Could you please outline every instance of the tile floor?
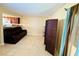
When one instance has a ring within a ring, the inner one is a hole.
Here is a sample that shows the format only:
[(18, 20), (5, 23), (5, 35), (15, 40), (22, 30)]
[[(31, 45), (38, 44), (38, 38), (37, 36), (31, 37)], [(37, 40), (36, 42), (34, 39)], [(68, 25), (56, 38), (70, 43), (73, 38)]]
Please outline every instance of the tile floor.
[(53, 56), (45, 50), (44, 39), (44, 37), (38, 36), (26, 36), (20, 40), (17, 44), (5, 44), (4, 46), (0, 46), (0, 55), (3, 56)]

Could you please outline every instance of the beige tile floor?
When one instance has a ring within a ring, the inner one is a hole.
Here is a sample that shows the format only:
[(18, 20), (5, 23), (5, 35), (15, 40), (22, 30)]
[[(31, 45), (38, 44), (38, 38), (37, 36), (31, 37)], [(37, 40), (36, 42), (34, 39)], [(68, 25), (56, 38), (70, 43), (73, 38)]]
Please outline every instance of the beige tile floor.
[(20, 40), (17, 44), (5, 44), (4, 46), (0, 46), (0, 55), (3, 56), (53, 56), (45, 50), (44, 39), (44, 37), (38, 36), (26, 36)]

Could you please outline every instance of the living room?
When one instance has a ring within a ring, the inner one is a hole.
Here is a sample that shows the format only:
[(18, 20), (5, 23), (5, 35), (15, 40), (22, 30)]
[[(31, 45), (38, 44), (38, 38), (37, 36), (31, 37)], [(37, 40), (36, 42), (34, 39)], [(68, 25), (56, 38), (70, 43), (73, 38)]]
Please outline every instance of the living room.
[[(69, 8), (78, 4), (79, 3), (70, 3), (72, 4), (68, 3), (45, 3), (47, 4), (43, 3), (18, 3), (20, 4), (16, 3), (17, 4), (13, 3), (9, 4), (10, 3), (2, 3), (4, 4), (0, 4), (0, 39), (1, 37), (0, 42), (0, 46), (1, 44), (0, 49), (0, 55), (7, 56), (7, 55), (10, 56), (14, 56), (18, 55), (25, 56), (23, 55), (28, 56), (50, 56), (55, 55), (55, 56), (60, 54), (61, 55), (63, 54), (61, 53), (65, 53), (62, 55), (67, 55), (65, 56), (70, 55), (74, 55), (76, 51), (77, 47), (76, 45), (76, 49), (73, 45), (75, 44), (72, 44), (71, 53), (69, 50), (68, 53), (68, 54), (67, 53), (67, 52), (63, 52), (61, 50), (63, 50), (58, 48), (63, 48), (62, 47), (62, 42), (61, 40), (62, 36), (64, 23), (66, 18), (67, 10), (66, 8)], [(59, 36), (55, 38), (58, 38), (59, 42), (57, 43), (61, 46), (57, 46), (58, 49), (56, 50), (55, 54), (54, 52), (52, 53), (49, 52), (49, 49), (48, 51), (44, 49), (46, 48), (44, 43), (45, 39), (44, 37), (46, 32), (45, 33), (46, 23), (47, 20), (57, 20), (58, 22), (57, 28), (56, 28), (57, 30), (56, 30), (57, 34), (56, 35), (54, 34), (55, 36)], [(17, 27), (19, 28), (15, 30), (15, 29), (13, 31), (13, 28), (15, 28)], [(19, 36), (18, 32), (21, 31), (21, 33)], [(5, 29), (9, 28), (8, 29), (8, 30)], [(12, 35), (12, 39), (11, 37)], [(24, 6), (26, 7), (23, 7)], [(61, 44), (60, 42), (61, 41)], [(58, 32), (57, 31), (58, 30)]]

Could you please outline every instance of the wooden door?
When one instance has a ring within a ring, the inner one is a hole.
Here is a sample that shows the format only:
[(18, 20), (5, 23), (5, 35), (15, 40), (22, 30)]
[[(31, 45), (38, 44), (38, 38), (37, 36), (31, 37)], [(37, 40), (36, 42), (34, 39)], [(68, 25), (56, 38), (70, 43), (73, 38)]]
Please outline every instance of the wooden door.
[(56, 38), (57, 34), (56, 36), (57, 30), (57, 24), (58, 20), (56, 19), (50, 19), (52, 20), (47, 20), (46, 22), (45, 35), (45, 40), (46, 50), (52, 54), (54, 55), (55, 53), (56, 40)]

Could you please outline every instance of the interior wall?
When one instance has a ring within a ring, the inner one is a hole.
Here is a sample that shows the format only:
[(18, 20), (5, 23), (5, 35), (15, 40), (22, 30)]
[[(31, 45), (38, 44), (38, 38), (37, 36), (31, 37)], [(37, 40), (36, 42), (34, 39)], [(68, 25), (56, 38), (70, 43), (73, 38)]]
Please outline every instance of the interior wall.
[(5, 44), (2, 42), (4, 41), (3, 38), (3, 30), (2, 19), (2, 15), (0, 10), (0, 45), (1, 45)]
[(55, 12), (53, 14), (51, 17), (52, 18), (59, 18), (57, 19), (62, 20), (63, 18), (63, 21), (66, 17), (66, 12), (68, 12), (64, 9), (66, 8), (67, 9), (71, 7), (76, 4), (78, 3), (68, 3), (66, 4), (62, 7), (60, 8)]
[(33, 16), (35, 17), (31, 17), (27, 16), (29, 17), (23, 17), (25, 18), (21, 20), (21, 24), (25, 26), (23, 27), (27, 29), (27, 35), (36, 35), (43, 36), (44, 35), (45, 23), (45, 21), (49, 18), (45, 17), (37, 17)]
[(58, 20), (57, 31), (57, 41), (56, 52), (55, 52), (57, 56), (59, 55), (60, 47), (62, 34), (63, 28), (63, 20), (61, 19), (62, 20)]

